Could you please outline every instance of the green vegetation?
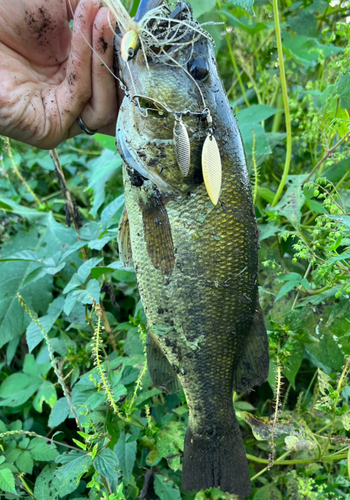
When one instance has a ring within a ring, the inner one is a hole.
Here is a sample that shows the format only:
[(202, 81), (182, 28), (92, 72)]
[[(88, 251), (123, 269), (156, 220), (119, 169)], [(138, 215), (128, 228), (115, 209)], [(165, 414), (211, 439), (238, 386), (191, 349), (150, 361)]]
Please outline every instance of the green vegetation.
[[(43, 500), (70, 499), (110, 500), (147, 498), (195, 500), (233, 498), (216, 490), (194, 494), (181, 492), (181, 456), (188, 412), (184, 396), (166, 396), (152, 386), (145, 362), (146, 319), (140, 303), (133, 268), (126, 270), (119, 263), (116, 234), (124, 202), (120, 160), (111, 137), (96, 136), (92, 139), (81, 137), (67, 141), (57, 149), (64, 176), (58, 181), (50, 154), (6, 139), (0, 142), (0, 330), (1, 362), (0, 391), (1, 423), (0, 489), (2, 498)], [(350, 499), (350, 411), (349, 406), (350, 332), (350, 159), (348, 152), (350, 93), (350, 26), (345, 22), (350, 13), (349, 2), (256, 0), (253, 10), (253, 0), (191, 0), (200, 21), (226, 22), (208, 27), (215, 40), (219, 69), (243, 135), (251, 175), (255, 208), (261, 231), (261, 301), (270, 337), (271, 367), (269, 382), (249, 395), (234, 395), (234, 405), (239, 416), (251, 471), (254, 500)]]

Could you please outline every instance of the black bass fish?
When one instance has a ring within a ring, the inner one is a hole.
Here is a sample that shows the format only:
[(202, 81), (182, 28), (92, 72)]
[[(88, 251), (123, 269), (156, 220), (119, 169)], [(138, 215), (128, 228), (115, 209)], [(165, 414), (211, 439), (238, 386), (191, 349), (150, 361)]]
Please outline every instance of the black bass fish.
[(149, 334), (147, 345), (148, 367), (155, 386), (169, 393), (177, 393), (180, 383), (185, 393), (189, 410), (189, 422), (185, 440), (183, 467), (183, 489), (196, 490), (219, 487), (224, 491), (244, 496), (251, 495), (251, 484), (243, 441), (233, 407), (232, 391), (247, 392), (267, 379), (269, 363), (267, 334), (258, 300), (258, 264), (259, 234), (252, 202), (251, 187), (241, 136), (220, 79), (210, 36), (194, 19), (188, 2), (178, 2), (171, 9), (155, 0), (144, 0), (134, 20), (128, 20), (125, 11), (117, 35), (116, 61), (126, 95), (120, 110), (117, 127), (117, 147), (124, 160), (123, 170), (126, 207), (121, 222), (118, 236), (121, 258), (125, 265), (134, 264), (141, 298), (148, 321)]

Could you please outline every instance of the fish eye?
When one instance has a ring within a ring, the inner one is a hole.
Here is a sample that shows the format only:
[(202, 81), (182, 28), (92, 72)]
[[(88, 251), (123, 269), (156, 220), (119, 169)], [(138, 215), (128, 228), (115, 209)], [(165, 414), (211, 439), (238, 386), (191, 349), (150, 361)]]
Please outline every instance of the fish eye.
[(135, 53), (133, 48), (129, 48), (128, 51), (128, 59), (132, 59), (134, 57), (134, 53)]
[(208, 77), (209, 71), (208, 65), (207, 63), (202, 56), (198, 56), (196, 57), (192, 57), (190, 61), (188, 63), (188, 69), (189, 73), (193, 76), (193, 78), (199, 81), (201, 81)]

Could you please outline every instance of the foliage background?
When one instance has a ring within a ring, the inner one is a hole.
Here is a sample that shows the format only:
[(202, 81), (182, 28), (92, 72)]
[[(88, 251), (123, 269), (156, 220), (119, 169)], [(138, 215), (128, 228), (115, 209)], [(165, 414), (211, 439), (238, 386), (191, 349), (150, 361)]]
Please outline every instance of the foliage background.
[[(133, 270), (121, 268), (115, 236), (124, 202), (120, 160), (112, 138), (96, 135), (92, 140), (81, 136), (64, 143), (57, 149), (69, 191), (79, 207), (83, 224), (79, 232), (66, 225), (65, 201), (50, 154), (13, 141), (0, 142), (0, 273), (1, 421), (0, 494), (9, 499), (130, 499), (193, 500), (235, 498), (216, 489), (196, 494), (181, 492), (181, 456), (188, 412), (184, 396), (166, 396), (153, 387), (145, 367), (144, 348), (146, 325)], [(314, 0), (269, 2), (248, 0), (192, 0), (195, 14), (203, 22), (212, 20), (227, 24), (208, 27), (214, 37), (220, 73), (240, 126), (251, 172), (255, 208), (261, 231), (261, 300), (269, 332), (272, 362), (269, 381), (250, 395), (234, 396), (249, 461), (255, 500), (349, 499), (350, 424), (348, 375), (350, 348), (349, 280), (350, 266), (350, 160), (348, 152), (350, 89), (348, 2)], [(274, 22), (279, 7), (281, 43)], [(278, 51), (283, 50), (285, 77)], [(137, 0), (130, 9), (136, 12)]]

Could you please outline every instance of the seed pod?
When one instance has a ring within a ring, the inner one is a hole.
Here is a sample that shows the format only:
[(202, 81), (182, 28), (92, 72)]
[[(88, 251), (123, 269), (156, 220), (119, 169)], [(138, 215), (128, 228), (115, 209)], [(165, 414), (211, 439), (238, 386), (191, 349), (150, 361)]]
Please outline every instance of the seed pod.
[(175, 121), (173, 132), (173, 139), (175, 152), (175, 156), (180, 169), (184, 176), (187, 176), (189, 171), (190, 165), (190, 143), (186, 127), (182, 121)]
[(204, 143), (202, 153), (202, 168), (205, 185), (210, 199), (215, 206), (218, 202), (222, 183), (222, 166), (219, 149), (216, 141), (213, 135), (208, 135)]

